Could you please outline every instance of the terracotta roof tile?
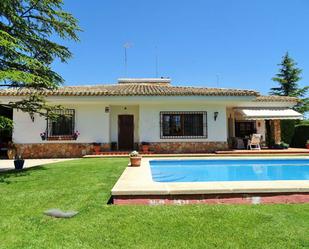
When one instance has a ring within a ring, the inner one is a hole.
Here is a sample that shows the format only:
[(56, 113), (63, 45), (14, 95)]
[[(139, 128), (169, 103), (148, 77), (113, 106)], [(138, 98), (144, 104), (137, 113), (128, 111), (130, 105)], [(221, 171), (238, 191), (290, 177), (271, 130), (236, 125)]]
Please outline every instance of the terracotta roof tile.
[(299, 100), (299, 99), (295, 97), (281, 96), (258, 96), (255, 100), (255, 101), (260, 102), (298, 102)]
[[(52, 91), (42, 91), (38, 93), (48, 96), (259, 96), (258, 92), (251, 90), (230, 89), (222, 88), (211, 88), (193, 87), (175, 86), (159, 84), (145, 84), (140, 83), (136, 84), (126, 84), (104, 85), (80, 86), (70, 86), (62, 87), (56, 90)], [(20, 89), (12, 88), (10, 89), (4, 89), (0, 90), (0, 96), (24, 96), (30, 94), (34, 90), (24, 89)]]

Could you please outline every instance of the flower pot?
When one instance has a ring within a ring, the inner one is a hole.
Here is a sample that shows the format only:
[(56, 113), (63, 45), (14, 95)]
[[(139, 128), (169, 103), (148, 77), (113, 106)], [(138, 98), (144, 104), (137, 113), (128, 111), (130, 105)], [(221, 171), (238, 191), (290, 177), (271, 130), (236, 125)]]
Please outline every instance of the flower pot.
[(130, 163), (132, 167), (139, 167), (141, 163), (141, 158), (143, 157), (130, 157)]
[(99, 154), (101, 150), (101, 146), (99, 145), (95, 145), (94, 144), (93, 149), (95, 153), (95, 154)]
[(142, 145), (142, 152), (144, 153), (148, 153), (149, 151), (149, 145)]
[(309, 149), (309, 143), (307, 143), (306, 146), (307, 149)]
[(111, 149), (112, 151), (116, 151), (117, 149), (117, 142), (111, 142)]
[(14, 162), (15, 170), (19, 170), (23, 169), (24, 163), (24, 159), (15, 159)]

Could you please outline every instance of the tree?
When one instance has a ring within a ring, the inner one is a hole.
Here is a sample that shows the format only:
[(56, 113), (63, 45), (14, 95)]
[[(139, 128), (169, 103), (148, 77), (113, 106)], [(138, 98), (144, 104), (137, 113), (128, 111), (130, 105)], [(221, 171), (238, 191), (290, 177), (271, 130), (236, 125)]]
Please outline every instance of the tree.
[[(66, 39), (78, 41), (77, 33), (80, 29), (75, 18), (70, 14), (63, 10), (63, 0), (0, 0), (0, 88), (9, 88), (28, 89), (30, 94), (29, 96), (19, 101), (9, 103), (8, 106), (28, 112), (32, 118), (35, 113), (45, 116), (53, 115), (53, 111), (58, 107), (47, 105), (44, 97), (38, 93), (43, 90), (53, 90), (59, 87), (63, 82), (63, 78), (51, 69), (51, 63), (56, 59), (60, 59), (61, 62), (66, 62), (72, 55), (68, 48), (52, 40), (52, 38), (60, 37), (62, 39)], [(13, 122), (4, 117), (0, 117), (0, 128), (11, 126)]]
[(309, 98), (306, 98), (306, 94), (309, 88), (309, 86), (302, 88), (298, 87), (298, 83), (301, 79), (301, 76), (302, 70), (296, 67), (297, 63), (290, 57), (288, 53), (283, 56), (282, 61), (279, 65), (280, 67), (279, 72), (272, 80), (279, 83), (279, 87), (271, 88), (270, 94), (272, 95), (287, 96), (296, 97), (300, 99), (299, 104), (294, 108), (303, 113), (309, 110)]

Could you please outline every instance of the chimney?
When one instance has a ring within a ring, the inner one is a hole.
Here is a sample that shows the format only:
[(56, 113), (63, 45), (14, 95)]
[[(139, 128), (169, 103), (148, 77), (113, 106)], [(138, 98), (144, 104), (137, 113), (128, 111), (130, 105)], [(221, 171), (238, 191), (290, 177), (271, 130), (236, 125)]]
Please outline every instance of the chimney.
[(119, 78), (118, 80), (118, 84), (147, 84), (164, 85), (169, 85), (171, 84), (171, 80), (170, 78), (166, 78), (160, 77), (162, 78)]

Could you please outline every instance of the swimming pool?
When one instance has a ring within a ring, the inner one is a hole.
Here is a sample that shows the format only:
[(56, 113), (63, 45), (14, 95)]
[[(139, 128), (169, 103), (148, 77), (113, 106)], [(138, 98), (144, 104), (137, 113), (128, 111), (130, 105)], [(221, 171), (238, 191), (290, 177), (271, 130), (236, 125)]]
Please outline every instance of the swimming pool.
[(288, 180), (309, 180), (309, 159), (289, 159), (284, 158), (280, 159), (230, 159), (226, 160), (222, 159), (219, 160), (215, 159), (191, 160), (184, 159), (182, 160), (153, 160), (149, 161), (152, 178), (155, 182), (209, 182), (232, 181), (265, 181)]

